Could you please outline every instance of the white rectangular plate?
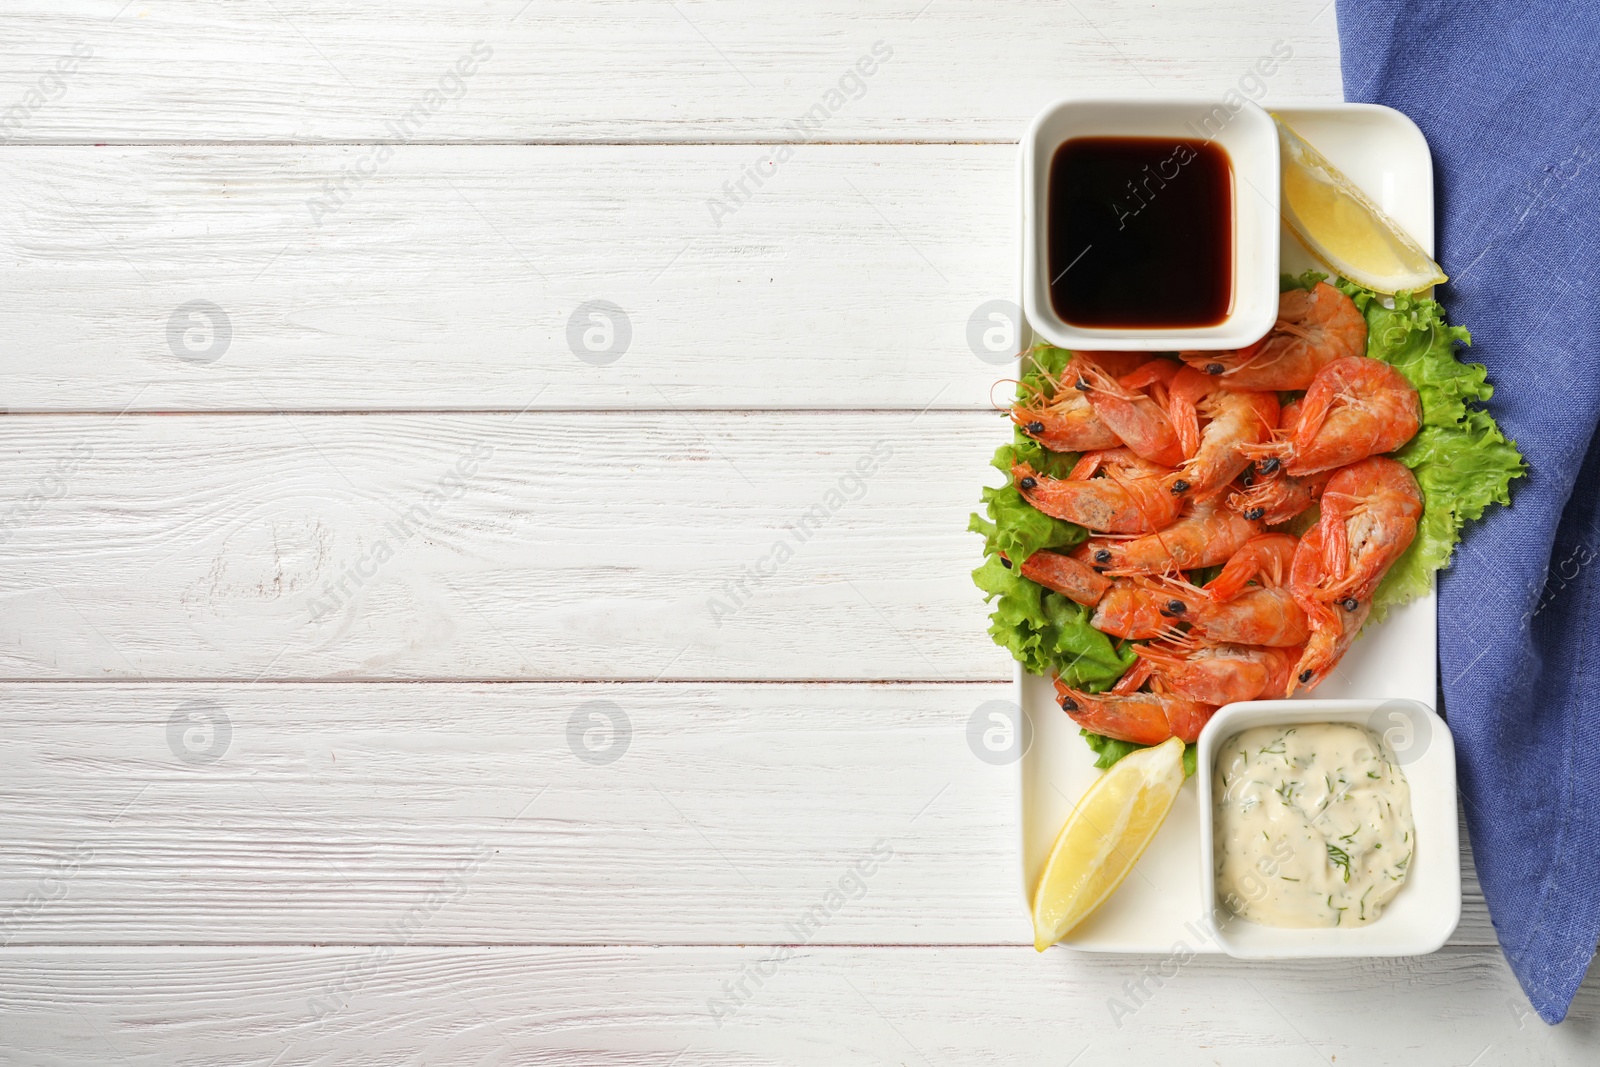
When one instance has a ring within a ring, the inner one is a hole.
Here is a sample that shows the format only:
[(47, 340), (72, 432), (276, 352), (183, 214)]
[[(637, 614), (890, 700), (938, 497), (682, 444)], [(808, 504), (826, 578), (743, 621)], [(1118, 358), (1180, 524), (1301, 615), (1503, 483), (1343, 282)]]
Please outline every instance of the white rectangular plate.
[[(1186, 784), (1168, 819), (1132, 873), (1111, 898), (1061, 943), (1082, 951), (1164, 954), (1181, 940), (1191, 951), (1220, 952), (1204, 931), (1200, 884), (1199, 804), (1193, 779)], [(1431, 160), (1425, 139), (1413, 123), (1398, 111), (1375, 105), (1350, 104), (1273, 109), (1367, 193), (1431, 253), (1433, 248), (1433, 193)], [(1021, 875), (1025, 902), (1037, 880), (1055, 837), (1078, 799), (1100, 773), (1077, 727), (1056, 704), (1050, 681), (1027, 674), (1017, 667), (1017, 700), (1033, 723), (1033, 743), (1021, 761)], [(1435, 595), (1431, 593), (1393, 612), (1381, 625), (1370, 628), (1354, 645), (1334, 673), (1316, 692), (1317, 697), (1405, 697), (1435, 706), (1437, 634)], [(1281, 270), (1294, 275), (1318, 265), (1286, 228), (1281, 235)], [(1034, 343), (1030, 330), (1024, 332), (1024, 346)]]

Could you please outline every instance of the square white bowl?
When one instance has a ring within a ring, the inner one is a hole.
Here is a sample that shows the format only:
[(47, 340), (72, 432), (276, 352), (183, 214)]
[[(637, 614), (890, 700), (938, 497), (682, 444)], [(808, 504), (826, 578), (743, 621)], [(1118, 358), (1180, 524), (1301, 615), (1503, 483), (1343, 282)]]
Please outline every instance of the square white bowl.
[[(1024, 310), (1033, 328), (1054, 345), (1077, 350), (1219, 350), (1243, 347), (1263, 337), (1276, 320), (1279, 292), (1280, 149), (1275, 125), (1269, 113), (1247, 100), (1237, 110), (1218, 100), (1100, 100), (1078, 99), (1060, 101), (1042, 110), (1031, 123), (1021, 144)], [(1089, 136), (1168, 137), (1209, 141), (1226, 151), (1232, 168), (1233, 266), (1232, 306), (1222, 323), (1205, 327), (1118, 329), (1075, 326), (1060, 319), (1051, 302), (1047, 246), (1049, 173), (1057, 148), (1070, 139)]]
[[(1199, 739), (1197, 783), (1201, 812), (1202, 903), (1213, 938), (1228, 955), (1246, 959), (1423, 955), (1439, 949), (1458, 925), (1461, 911), (1460, 852), (1453, 738), (1442, 718), (1422, 702), (1406, 699), (1339, 700), (1309, 699), (1240, 702), (1222, 707), (1208, 722)], [(1214, 790), (1216, 754), (1223, 744), (1241, 731), (1256, 726), (1346, 722), (1366, 726), (1390, 743), (1409, 785), (1416, 840), (1406, 882), (1375, 922), (1360, 927), (1299, 929), (1264, 926), (1239, 917), (1217, 901), (1214, 856)]]

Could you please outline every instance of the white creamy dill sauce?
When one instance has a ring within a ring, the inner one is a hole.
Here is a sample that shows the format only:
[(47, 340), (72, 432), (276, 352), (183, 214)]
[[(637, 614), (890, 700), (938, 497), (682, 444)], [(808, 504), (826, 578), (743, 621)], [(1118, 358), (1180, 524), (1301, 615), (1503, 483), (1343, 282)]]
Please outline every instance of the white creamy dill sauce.
[(1371, 731), (1354, 724), (1326, 723), (1255, 727), (1235, 735), (1217, 748), (1213, 829), (1218, 899), (1236, 914), (1260, 924), (1281, 927), (1344, 927), (1370, 924), (1405, 882), (1414, 849), (1415, 832), (1407, 780), (1385, 743)]

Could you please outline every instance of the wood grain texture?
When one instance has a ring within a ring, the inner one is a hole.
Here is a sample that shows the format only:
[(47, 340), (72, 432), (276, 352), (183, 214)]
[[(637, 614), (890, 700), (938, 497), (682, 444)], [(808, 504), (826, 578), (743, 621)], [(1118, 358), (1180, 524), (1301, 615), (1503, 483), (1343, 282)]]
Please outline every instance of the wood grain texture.
[[(438, 141), (768, 140), (780, 130), (795, 139), (792, 123), (834, 90), (878, 41), (892, 53), (859, 87), (848, 81), (815, 136), (835, 140), (1015, 139), (1028, 118), (1047, 101), (1066, 95), (1219, 95), (1239, 82), (1280, 40), (1293, 54), (1264, 85), (1268, 99), (1338, 99), (1340, 85), (1333, 9), (1322, 0), (1290, 0), (1266, 6), (1245, 0), (1176, 0), (1159, 8), (1110, 0), (997, 4), (987, 0), (871, 0), (867, 3), (698, 0), (504, 0), (447, 4), (410, 0), (374, 5), (351, 0), (280, 0), (256, 6), (192, 0), (18, 0), (0, 25), (0, 49), (9, 58), (0, 81), (0, 109), (15, 108), (1, 134), (18, 141), (374, 140), (395, 137), (391, 124), (439, 91), (413, 136)], [(445, 81), (476, 43), (490, 54), (459, 82)], [(79, 46), (89, 57), (63, 76), (57, 65)]]
[(0, 420), (0, 500), (13, 502), (0, 516), (0, 675), (29, 679), (192, 678), (1005, 680), (1011, 659), (989, 640), (983, 599), (967, 578), (981, 545), (966, 523), (1006, 425), (994, 414), (744, 413), (530, 413), (520, 415), (228, 416), (28, 416)]
[[(1014, 345), (986, 363), (968, 341), (969, 322), (981, 303), (1015, 296), (1015, 147), (806, 145), (756, 188), (743, 173), (761, 154), (748, 146), (409, 146), (11, 148), (0, 151), (0, 278), (8, 297), (0, 338), (7, 410), (234, 410), (620, 408), (985, 408)], [(736, 180), (751, 194), (729, 215), (708, 208)], [(599, 324), (579, 308), (596, 299), (621, 310)]]
[[(1277, 46), (1293, 53), (1259, 88), (1268, 102), (1339, 97), (1333, 9), (1322, 0), (819, 3), (593, 0), (157, 2), (19, 0), (0, 19), (0, 286), (5, 409), (105, 413), (0, 419), (0, 678), (0, 748), (0, 1060), (46, 1067), (69, 1064), (780, 1063), (1582, 1063), (1591, 1058), (1600, 1004), (1591, 980), (1560, 1030), (1538, 1024), (1494, 948), (1491, 934), (1471, 869), (1457, 946), (1425, 959), (1264, 965), (1032, 953), (1015, 891), (1015, 768), (983, 765), (964, 739), (973, 708), (1005, 694), (1010, 662), (984, 637), (964, 519), (1002, 429), (983, 412), (997, 369), (974, 356), (965, 333), (976, 305), (1013, 292), (1013, 141), (1038, 107), (1065, 94), (1221, 94)], [(880, 837), (896, 852), (718, 1028), (709, 1003), (747, 979)], [(579, 359), (566, 335), (575, 309), (598, 298), (625, 308), (633, 336), (615, 363)], [(140, 411), (523, 411), (524, 415), (149, 417)], [(748, 577), (831, 487), (842, 499), (771, 576)], [(747, 199), (724, 192), (783, 140), (796, 148)], [(615, 762), (586, 762), (617, 737), (590, 715), (627, 713), (629, 746)], [(860, 489), (842, 480), (880, 438), (897, 449)], [(829, 96), (880, 40), (890, 53), (853, 93)], [(717, 625), (709, 597), (742, 578), (751, 594)], [(203, 315), (173, 313), (201, 300), (230, 317), (223, 351)], [(694, 409), (859, 408), (859, 414), (739, 414)], [(454, 679), (445, 683), (282, 684), (294, 679)], [(898, 684), (773, 684), (781, 678), (898, 679)], [(159, 677), (255, 679), (258, 684), (115, 682)]]
[[(967, 728), (981, 705), (1011, 697), (1009, 685), (536, 684), (492, 685), (45, 685), (0, 687), (6, 718), (0, 761), (0, 944), (381, 944), (401, 929), (425, 944), (635, 943), (1032, 944), (1018, 879), (1017, 767), (983, 763), (970, 747)], [(1495, 943), (1468, 856), (1464, 917), (1453, 946)]]
[[(1600, 1020), (1600, 987), (1586, 986), (1563, 1026), (1549, 1029), (1533, 1016), (1498, 954), (1481, 950), (1451, 951), (1412, 960), (1318, 961), (1284, 964), (1150, 957), (1094, 958), (1016, 948), (865, 949), (806, 948), (777, 963), (764, 948), (456, 949), (400, 947), (381, 954), (359, 949), (74, 951), (67, 955), (29, 951), (0, 954), (0, 1006), (16, 1061), (39, 1065), (115, 1063), (140, 1067), (490, 1064), (978, 1064), (1053, 1063), (1093, 1067), (1160, 1062), (1258, 1067), (1323, 1063), (1402, 1067), (1484, 1064), (1550, 1065), (1590, 1063)], [(734, 1012), (711, 1014), (740, 980), (749, 993)], [(1111, 1004), (1119, 1001), (1135, 1010), (1113, 1016)], [(765, 970), (759, 986), (745, 975)]]

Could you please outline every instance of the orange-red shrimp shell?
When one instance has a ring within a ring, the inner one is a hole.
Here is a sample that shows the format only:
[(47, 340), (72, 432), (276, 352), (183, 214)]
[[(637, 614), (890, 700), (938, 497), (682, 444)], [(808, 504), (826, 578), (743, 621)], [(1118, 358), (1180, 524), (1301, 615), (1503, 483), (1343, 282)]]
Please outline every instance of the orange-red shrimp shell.
[(1192, 617), (1205, 598), (1137, 579), (1120, 578), (1116, 580), (1097, 604), (1091, 623), (1094, 628), (1112, 636), (1127, 639), (1144, 640), (1176, 634), (1176, 624)]
[(1256, 580), (1263, 585), (1281, 586), (1287, 585), (1299, 539), (1285, 533), (1267, 533), (1252, 537), (1227, 559), (1222, 571), (1203, 589), (1210, 599), (1219, 602), (1228, 600), (1240, 594), (1249, 582)]
[(1203, 703), (1218, 705), (1261, 698), (1281, 698), (1286, 688), (1290, 669), (1298, 657), (1284, 649), (1210, 644), (1191, 640), (1183, 642), (1167, 642), (1136, 646), (1138, 655), (1155, 663), (1155, 674), (1173, 694)]
[(1150, 360), (1129, 374), (1116, 378), (1094, 360), (1081, 353), (1067, 366), (1063, 381), (1071, 382), (1084, 391), (1090, 404), (1100, 419), (1133, 452), (1146, 459), (1170, 468), (1181, 462), (1184, 458), (1167, 412), (1166, 387), (1182, 365), (1167, 359)]
[(1088, 358), (1113, 377), (1120, 378), (1144, 366), (1156, 357), (1153, 352), (1143, 351), (1096, 351), (1080, 350), (1075, 354)]
[(1078, 524), (1096, 532), (1141, 534), (1157, 530), (1171, 522), (1182, 503), (1163, 487), (1160, 478), (1153, 476), (1129, 478), (1112, 473), (1105, 477), (1086, 479), (1058, 479), (1039, 474), (1024, 462), (1013, 467), (1014, 482), (1026, 500), (1037, 509), (1051, 516)]
[(1306, 389), (1320, 369), (1338, 359), (1366, 353), (1367, 329), (1364, 316), (1347, 295), (1321, 281), (1310, 291), (1294, 288), (1281, 294), (1277, 321), (1267, 336), (1253, 345), (1231, 352), (1181, 352), (1183, 360), (1205, 373), (1220, 376), (1233, 388), (1289, 391)]
[(1396, 461), (1372, 456), (1335, 474), (1324, 491), (1321, 520), (1301, 538), (1291, 570), (1290, 588), (1308, 618), (1312, 632), (1294, 674), (1297, 685), (1313, 689), (1333, 670), (1371, 611), (1371, 597), (1388, 569), (1413, 541), (1423, 506), (1422, 493), (1410, 471)]
[[(1312, 691), (1333, 671), (1359, 633), (1372, 609), (1370, 601), (1348, 601), (1337, 604), (1318, 601), (1313, 603), (1308, 612), (1312, 633), (1292, 671), (1291, 695), (1296, 687)], [(1313, 529), (1303, 540), (1321, 542), (1317, 530)]]
[[(1050, 381), (1048, 389), (1038, 391), (1011, 407), (1011, 420), (1027, 435), (1051, 451), (1076, 452), (1117, 447), (1122, 443), (1115, 433), (1100, 420), (1082, 390), (1075, 388), (1077, 376), (1064, 373)], [(1150, 360), (1150, 354), (1141, 352), (1084, 352), (1086, 356), (1114, 377), (1129, 373)]]
[(1057, 681), (1056, 688), (1063, 708), (1076, 723), (1094, 733), (1143, 745), (1154, 745), (1175, 736), (1187, 743), (1194, 743), (1216, 707), (1174, 695), (1145, 692), (1126, 694), (1091, 694), (1067, 687)]
[(1022, 576), (1085, 606), (1093, 606), (1100, 601), (1112, 584), (1112, 580), (1098, 573), (1091, 567), (1068, 555), (1046, 550), (1033, 552), (1021, 565)]
[(1067, 476), (1073, 479), (1087, 479), (1102, 471), (1114, 471), (1133, 477), (1164, 476), (1170, 473), (1170, 469), (1143, 459), (1124, 446), (1084, 452)]
[(1332, 361), (1317, 374), (1300, 403), (1301, 412), (1291, 435), (1271, 444), (1246, 446), (1249, 455), (1278, 457), (1287, 475), (1302, 476), (1347, 466), (1367, 457), (1395, 450), (1415, 435), (1420, 425), (1420, 402), (1416, 389), (1402, 373), (1380, 360), (1360, 356)]
[(1276, 647), (1300, 646), (1310, 637), (1310, 623), (1304, 610), (1294, 598), (1289, 588), (1285, 586), (1251, 586), (1235, 597), (1224, 602), (1201, 601), (1191, 618), (1196, 633), (1214, 643)]
[[(1236, 478), (1251, 461), (1241, 449), (1270, 440), (1278, 425), (1280, 410), (1276, 393), (1236, 391), (1216, 379), (1187, 366), (1173, 380), (1169, 390), (1169, 416), (1186, 459), (1168, 480), (1173, 493), (1204, 495)], [(1202, 429), (1201, 417), (1208, 420)]]
[(1224, 508), (1216, 497), (1193, 501), (1183, 517), (1144, 536), (1127, 540), (1102, 539), (1091, 542), (1095, 563), (1113, 574), (1165, 573), (1223, 564), (1251, 537), (1259, 532), (1259, 524)]
[(1259, 473), (1260, 462), (1255, 472), (1250, 472), (1244, 489), (1228, 493), (1226, 507), (1249, 519), (1258, 520), (1265, 525), (1275, 525), (1287, 522), (1302, 513), (1318, 500), (1328, 480), (1334, 472), (1328, 471), (1297, 477), (1283, 473), (1280, 460), (1273, 473)]
[(1291, 535), (1268, 532), (1251, 538), (1228, 560), (1220, 574), (1204, 588), (1205, 597), (1192, 618), (1196, 632), (1213, 643), (1275, 647), (1301, 646), (1309, 637), (1309, 625), (1304, 609), (1298, 604), (1288, 586), (1299, 541)]
[(1075, 452), (1116, 447), (1121, 441), (1100, 419), (1081, 392), (1070, 387), (1051, 398), (1038, 395), (1025, 402), (1020, 402), (1011, 409), (1011, 419), (1023, 432), (1049, 450), (1059, 452)]
[(1297, 549), (1291, 573), (1291, 588), (1309, 614), (1313, 614), (1312, 602), (1367, 602), (1390, 567), (1413, 541), (1424, 504), (1422, 492), (1410, 470), (1396, 461), (1381, 457), (1370, 457), (1334, 474), (1323, 493), (1321, 517), (1315, 529), (1316, 538), (1304, 537)]

